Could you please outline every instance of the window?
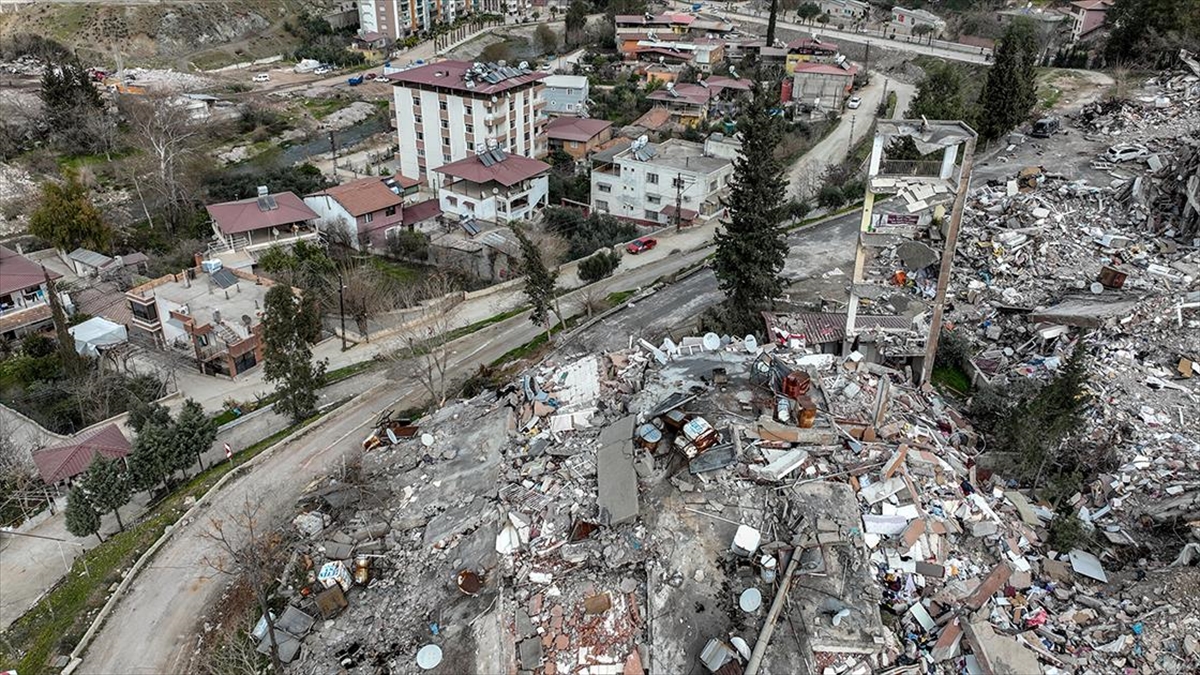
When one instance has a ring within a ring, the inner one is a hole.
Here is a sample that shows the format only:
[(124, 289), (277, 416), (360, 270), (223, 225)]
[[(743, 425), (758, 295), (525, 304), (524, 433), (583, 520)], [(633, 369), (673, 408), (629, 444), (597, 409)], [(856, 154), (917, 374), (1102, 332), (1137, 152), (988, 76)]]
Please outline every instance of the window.
[(598, 183), (597, 185), (599, 192), (604, 193), (611, 193), (611, 186), (607, 184), (602, 183)]
[(471, 124), (466, 124), (465, 126), (465, 130), (467, 134), (473, 134), (474, 132), (473, 125)]
[(420, 115), (418, 114), (419, 115), (414, 115), (415, 122), (418, 124), (422, 124), (422, 119)]
[(709, 192), (713, 192), (717, 190), (717, 186), (718, 182), (714, 180), (715, 181), (710, 181), (709, 186)]
[(468, 151), (474, 151), (475, 147), (473, 142), (467, 142), (466, 146)]
[(652, 173), (647, 173), (647, 182), (650, 184), (658, 184), (659, 180), (658, 174)]
[(144, 305), (130, 301), (129, 304), (133, 316), (150, 323), (158, 322), (157, 308), (155, 304)]
[(457, 206), (458, 202), (457, 198), (452, 196), (448, 196), (447, 199), (447, 204), (450, 206)]
[(441, 123), (441, 127), (444, 129), (449, 129), (449, 125), (448, 120), (442, 118)]
[(680, 188), (685, 187), (685, 184), (681, 177), (677, 177), (672, 180), (672, 188)]
[(209, 344), (208, 336), (204, 334), (197, 334), (196, 337), (197, 342), (200, 347), (207, 347)]
[(608, 202), (603, 200), (597, 200), (594, 202), (597, 210), (604, 212), (609, 212), (609, 207)]
[(416, 137), (418, 141), (423, 141), (424, 137), (423, 132), (418, 131), (416, 134)]
[(369, 212), (364, 215), (364, 222), (367, 223), (371, 223), (373, 220), (374, 214)]
[(397, 210), (395, 206), (392, 206), (385, 208), (384, 213), (385, 216), (392, 216), (396, 215)]
[(442, 144), (447, 147), (450, 143), (449, 139), (447, 136), (443, 136), (442, 139)]
[(418, 157), (424, 157), (425, 153), (423, 149), (418, 149), (417, 152)]
[(444, 161), (448, 163), (452, 161), (451, 159), (451, 155), (447, 153), (444, 153), (443, 156)]
[(657, 221), (659, 216), (658, 212), (648, 209), (644, 213), (644, 219), (652, 221)]
[(646, 199), (647, 203), (652, 204), (661, 204), (661, 198), (656, 195), (647, 195)]
[(440, 100), (439, 105), (440, 110), (445, 111), (448, 109), (446, 101), (441, 101)]

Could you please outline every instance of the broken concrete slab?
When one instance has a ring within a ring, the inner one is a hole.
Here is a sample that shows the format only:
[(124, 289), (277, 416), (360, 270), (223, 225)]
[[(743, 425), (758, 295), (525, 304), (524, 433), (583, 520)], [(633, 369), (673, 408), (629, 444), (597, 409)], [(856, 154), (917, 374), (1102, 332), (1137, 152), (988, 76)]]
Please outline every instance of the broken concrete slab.
[(751, 466), (751, 473), (762, 480), (776, 481), (781, 480), (806, 463), (809, 458), (809, 453), (802, 449), (794, 449), (785, 453), (765, 466)]
[(987, 621), (978, 621), (967, 624), (964, 632), (984, 675), (1029, 675), (1043, 672), (1037, 658), (1033, 652), (1026, 648), (1015, 638), (998, 635)]
[(601, 512), (601, 520), (613, 526), (628, 522), (636, 518), (639, 512), (639, 502), (638, 481), (634, 462), (632, 436), (632, 423), (629, 423), (629, 438), (603, 446), (597, 453), (597, 480), (598, 490), (597, 503)]

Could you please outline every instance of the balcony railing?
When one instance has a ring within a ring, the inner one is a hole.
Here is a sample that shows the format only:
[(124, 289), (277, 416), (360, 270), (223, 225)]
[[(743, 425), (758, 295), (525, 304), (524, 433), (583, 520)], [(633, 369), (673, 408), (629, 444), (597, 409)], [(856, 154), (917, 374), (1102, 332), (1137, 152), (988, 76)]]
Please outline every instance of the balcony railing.
[(943, 163), (939, 160), (881, 160), (878, 176), (917, 177), (927, 177), (936, 178), (940, 176)]

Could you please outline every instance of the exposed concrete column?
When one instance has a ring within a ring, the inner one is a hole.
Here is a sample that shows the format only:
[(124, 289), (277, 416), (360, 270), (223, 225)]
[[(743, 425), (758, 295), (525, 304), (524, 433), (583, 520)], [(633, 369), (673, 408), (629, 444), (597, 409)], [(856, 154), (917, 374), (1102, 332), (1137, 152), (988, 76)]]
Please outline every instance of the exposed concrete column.
[(883, 156), (884, 142), (884, 137), (881, 135), (876, 135), (873, 141), (872, 151), (868, 171), (868, 178), (875, 176), (879, 173), (881, 162)]
[(954, 161), (956, 157), (959, 145), (946, 147), (943, 154), (942, 163), (939, 176), (942, 179), (950, 179), (953, 173)]

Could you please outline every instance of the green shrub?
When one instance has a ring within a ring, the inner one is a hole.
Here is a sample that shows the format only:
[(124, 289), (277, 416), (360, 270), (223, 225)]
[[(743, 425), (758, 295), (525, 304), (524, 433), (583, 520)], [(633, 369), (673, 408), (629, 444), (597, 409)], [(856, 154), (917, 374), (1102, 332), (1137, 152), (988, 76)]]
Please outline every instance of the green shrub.
[(578, 272), (579, 278), (588, 284), (610, 276), (619, 266), (621, 258), (620, 254), (610, 250), (603, 250), (587, 258), (583, 259), (579, 265)]

